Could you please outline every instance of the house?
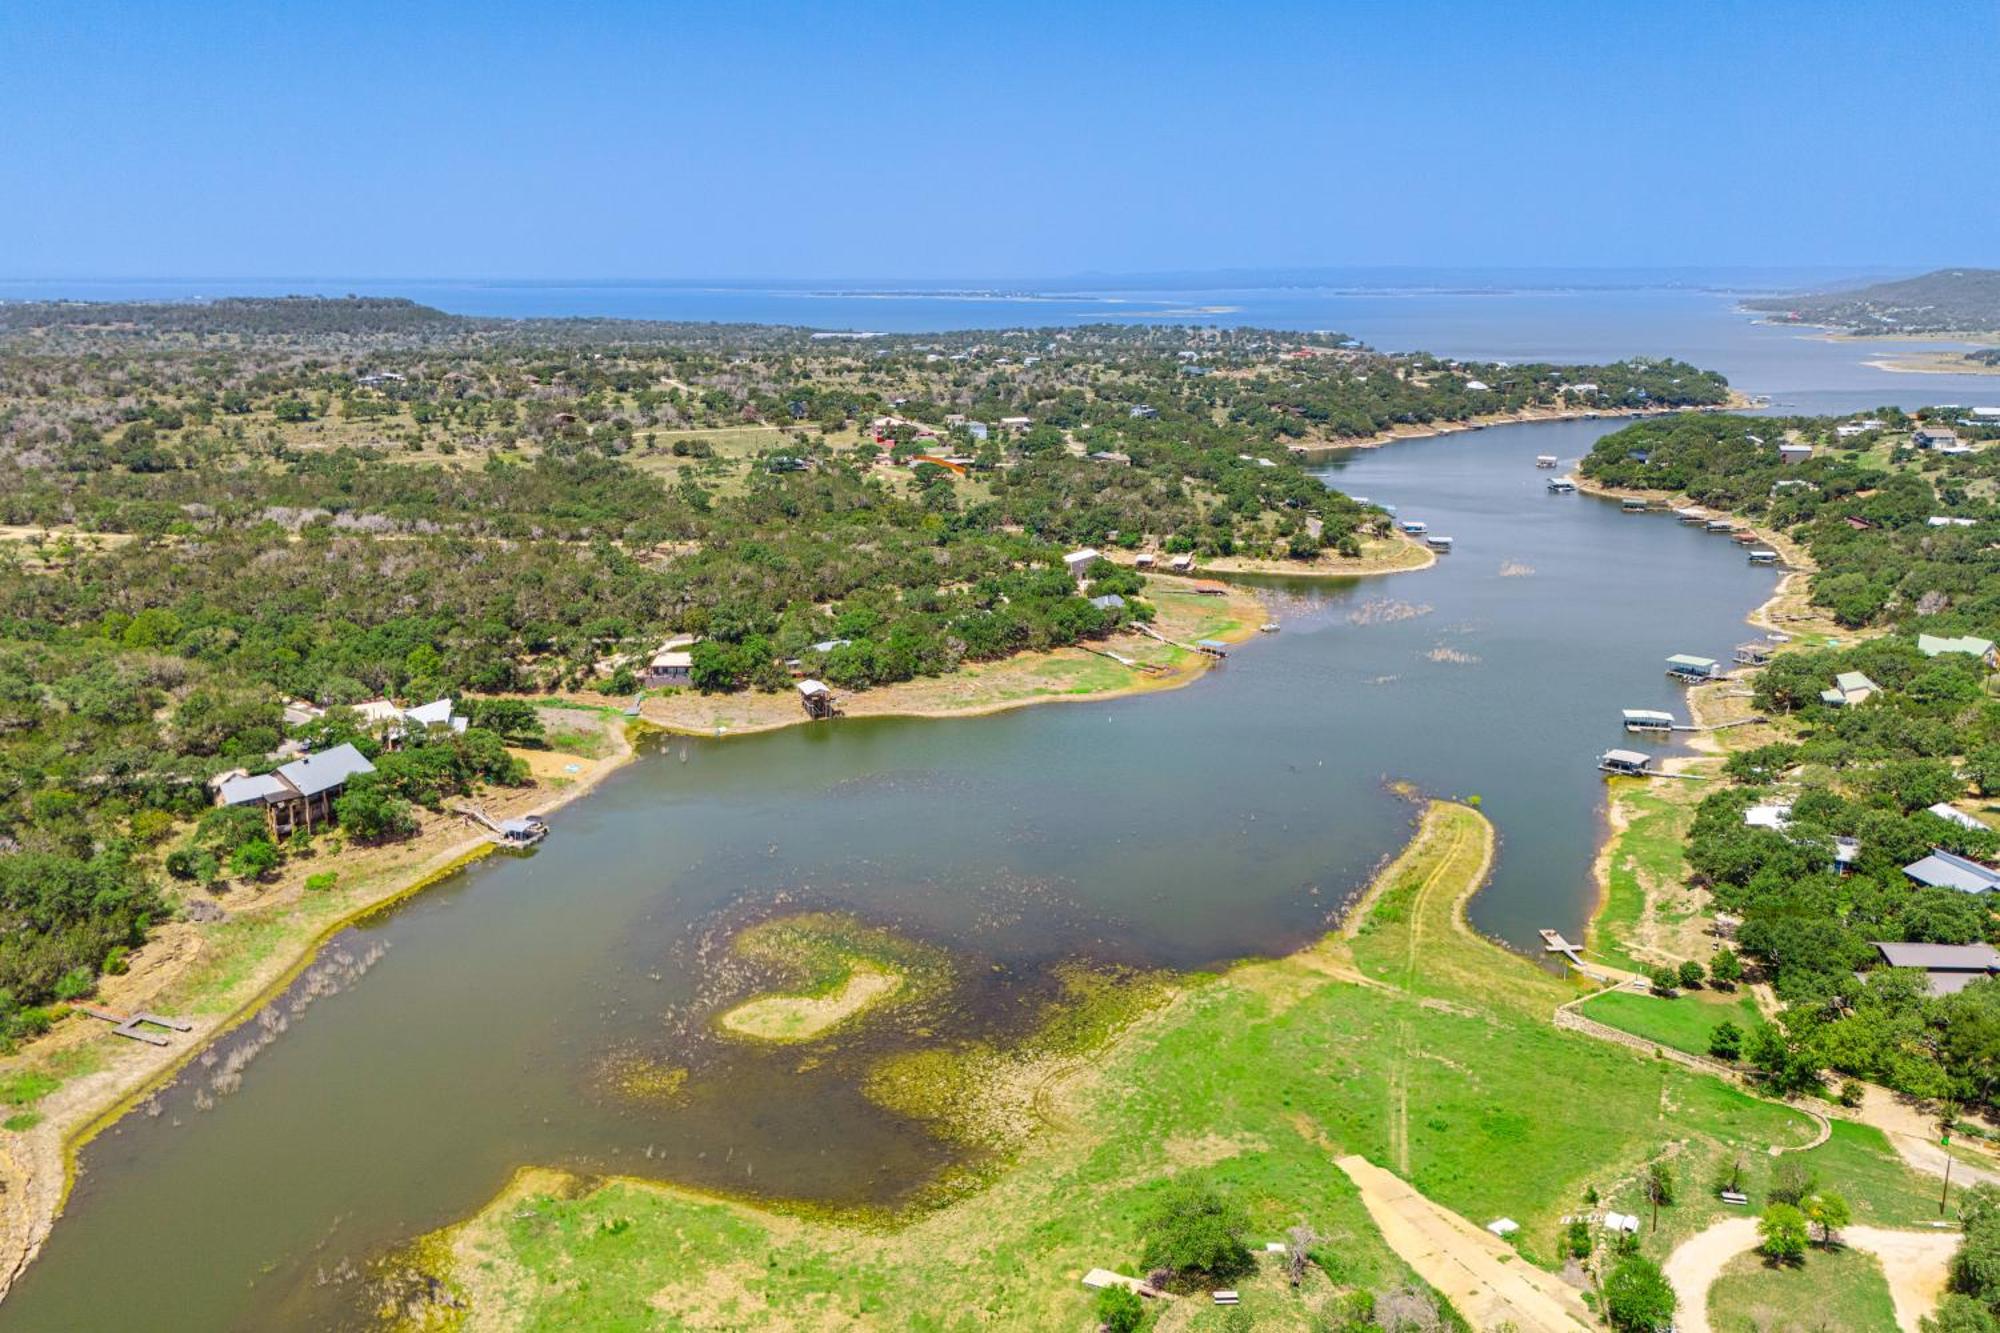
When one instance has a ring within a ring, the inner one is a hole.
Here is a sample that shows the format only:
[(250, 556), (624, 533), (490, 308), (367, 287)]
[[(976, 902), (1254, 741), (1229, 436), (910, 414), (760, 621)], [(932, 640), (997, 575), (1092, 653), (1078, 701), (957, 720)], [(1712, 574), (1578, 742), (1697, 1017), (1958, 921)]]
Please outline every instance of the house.
[(1860, 423), (1843, 423), (1835, 428), (1836, 436), (1842, 438), (1850, 438), (1867, 433), (1868, 428)]
[(1131, 466), (1132, 460), (1128, 454), (1117, 451), (1094, 451), (1087, 456), (1092, 460), (1119, 466)]
[(1158, 409), (1142, 404), (1133, 406), (1128, 414), (1131, 419), (1141, 420), (1158, 418)]
[(1953, 994), (1975, 981), (2000, 973), (2000, 951), (1985, 943), (1957, 945), (1910, 942), (1873, 942), (1887, 967), (1920, 969), (1925, 972), (1930, 995), (1937, 996)]
[(1120, 594), (1107, 594), (1089, 599), (1090, 605), (1098, 609), (1107, 611), (1122, 610), (1125, 605), (1125, 600)]
[(1139, 553), (1134, 560), (1135, 568), (1142, 570), (1150, 570), (1156, 565), (1157, 557), (1151, 553)]
[(419, 730), (434, 726), (445, 726), (460, 734), (468, 727), (468, 719), (456, 714), (453, 699), (446, 697), (407, 710), (386, 699), (378, 698), (354, 706), (354, 710), (372, 730), (376, 731), (389, 748), (394, 748), (411, 728)]
[(1743, 811), (1743, 821), (1746, 826), (1766, 828), (1775, 831), (1782, 831), (1790, 821), (1791, 805), (1785, 801), (1753, 805)]
[(1931, 854), (1903, 868), (1905, 875), (1918, 884), (1930, 887), (1952, 888), (1966, 893), (1983, 894), (2000, 890), (2000, 872), (1973, 860), (1935, 847)]
[(1080, 583), (1086, 579), (1089, 570), (1102, 556), (1100, 552), (1093, 548), (1084, 548), (1066, 554), (1063, 558), (1065, 568), (1072, 578)]
[(1964, 517), (1939, 515), (1926, 518), (1927, 525), (1934, 528), (1955, 527), (1970, 527), (1975, 525), (1975, 519)]
[(987, 441), (990, 434), (989, 428), (986, 423), (977, 421), (967, 421), (964, 427), (968, 435), (976, 441)]
[(1781, 464), (1795, 464), (1809, 460), (1813, 454), (1813, 446), (1807, 443), (1781, 442), (1778, 447), (1778, 453)]
[(1683, 682), (1694, 683), (1720, 678), (1723, 669), (1717, 661), (1703, 657), (1685, 654), (1676, 654), (1666, 659), (1666, 675)]
[(351, 778), (375, 771), (372, 763), (351, 744), (345, 743), (315, 755), (306, 755), (264, 775), (235, 774), (224, 778), (219, 787), (220, 804), (230, 807), (261, 807), (274, 837), (283, 838), (302, 827), (309, 831), (317, 824), (334, 823), (333, 803)]
[(695, 640), (678, 638), (665, 643), (651, 658), (642, 676), (642, 683), (649, 688), (684, 686), (691, 684), (692, 655), (690, 649)]
[(1927, 807), (1927, 812), (1956, 825), (1972, 831), (1987, 832), (1987, 826), (1972, 815), (1968, 814), (1945, 802), (1940, 802)]
[(1000, 428), (1013, 431), (1025, 431), (1033, 425), (1033, 419), (1026, 416), (1007, 416), (999, 419)]
[(1837, 675), (1834, 688), (1822, 691), (1820, 697), (1823, 702), (1833, 707), (1855, 706), (1864, 702), (1881, 688), (1862, 672), (1844, 672)]
[(1932, 426), (1920, 426), (1913, 431), (1910, 438), (1911, 447), (1922, 449), (1936, 449), (1942, 447), (1956, 446), (1960, 443), (1955, 432), (1948, 428)]
[(1917, 645), (1921, 653), (1927, 657), (1935, 657), (1949, 653), (1960, 653), (1973, 656), (1989, 667), (2000, 667), (2000, 651), (1996, 651), (1995, 641), (1974, 636), (1942, 637), (1919, 633)]
[(834, 638), (809, 644), (809, 650), (823, 655), (851, 645), (852, 641), (850, 638)]
[(1173, 557), (1169, 562), (1169, 570), (1176, 573), (1188, 573), (1193, 570), (1195, 562), (1193, 554), (1181, 554)]
[(1475, 379), (1469, 379), (1464, 386), (1467, 391), (1474, 392), (1491, 392), (1490, 386), (1482, 381)]

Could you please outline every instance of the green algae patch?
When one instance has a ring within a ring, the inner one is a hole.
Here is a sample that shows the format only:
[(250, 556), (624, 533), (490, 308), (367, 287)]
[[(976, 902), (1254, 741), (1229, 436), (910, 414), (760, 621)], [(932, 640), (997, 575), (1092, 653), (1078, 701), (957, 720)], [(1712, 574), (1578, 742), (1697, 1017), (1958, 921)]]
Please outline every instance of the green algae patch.
[[(865, 1094), (879, 1106), (926, 1123), (934, 1133), (964, 1148), (982, 1150), (993, 1162), (1018, 1149), (1037, 1128), (1053, 1120), (1053, 1091), (1061, 1079), (1140, 1016), (1164, 1003), (1173, 991), (1165, 973), (1069, 962), (1054, 968), (1055, 990), (1039, 1007), (1025, 1031), (1010, 1039), (972, 1041), (893, 1054), (874, 1065), (864, 1083)], [(979, 1169), (960, 1168), (938, 1187), (949, 1195), (978, 1183)]]
[(608, 1058), (599, 1069), (601, 1081), (624, 1097), (635, 1100), (671, 1104), (679, 1101), (689, 1075), (689, 1069), (635, 1053), (619, 1053)]
[(738, 956), (769, 971), (781, 988), (748, 998), (719, 1014), (715, 1024), (725, 1035), (762, 1042), (795, 1043), (817, 1041), (870, 1016), (915, 1005), (940, 995), (948, 986), (952, 971), (944, 952), (839, 913), (808, 913), (772, 919), (750, 927), (736, 935), (731, 947)]

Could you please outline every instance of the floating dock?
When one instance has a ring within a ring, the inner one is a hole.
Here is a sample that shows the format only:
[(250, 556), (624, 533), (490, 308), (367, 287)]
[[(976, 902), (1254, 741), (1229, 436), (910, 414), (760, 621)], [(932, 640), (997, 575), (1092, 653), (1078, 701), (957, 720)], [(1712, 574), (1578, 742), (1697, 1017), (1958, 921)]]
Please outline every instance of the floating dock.
[(1546, 488), (1551, 494), (1574, 494), (1577, 490), (1577, 486), (1573, 479), (1565, 476), (1552, 479), (1547, 483)]
[(1640, 709), (1624, 709), (1622, 713), (1623, 727), (1628, 732), (1650, 731), (1655, 732), (1670, 732), (1676, 725), (1673, 715), (1664, 711)]

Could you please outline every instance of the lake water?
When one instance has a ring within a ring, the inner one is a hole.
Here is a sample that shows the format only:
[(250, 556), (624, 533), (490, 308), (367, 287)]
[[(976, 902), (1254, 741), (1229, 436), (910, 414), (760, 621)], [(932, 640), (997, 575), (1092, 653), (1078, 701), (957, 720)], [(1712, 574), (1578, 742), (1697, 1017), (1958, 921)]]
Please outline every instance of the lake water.
[(974, 291), (914, 285), (870, 289), (830, 284), (639, 282), (454, 282), (348, 279), (0, 282), (0, 299), (185, 299), (223, 295), (344, 294), (403, 296), (455, 313), (499, 317), (594, 316), (800, 325), (823, 329), (906, 332), (1119, 322), (1179, 323), (1341, 331), (1387, 351), (1421, 350), (1469, 359), (1603, 361), (1635, 355), (1676, 356), (1727, 375), (1737, 388), (1770, 397), (1775, 411), (1846, 412), (1893, 404), (1908, 408), (1941, 403), (2000, 404), (2000, 378), (1884, 372), (1866, 363), (1898, 352), (1938, 350), (1941, 344), (1836, 343), (1805, 331), (1760, 324), (1735, 308), (1745, 292), (1790, 290), (1822, 280), (1824, 275), (1717, 273), (1570, 275), (1561, 283), (1548, 275), (1500, 270), (1406, 274), (1359, 270), (1341, 286), (1092, 290), (1079, 282), (1045, 290)]
[[(1277, 582), (1283, 631), (1240, 646), (1219, 669), (1179, 692), (954, 721), (848, 721), (726, 741), (669, 740), (554, 819), (554, 835), (533, 857), (485, 862), (340, 939), (330, 952), (380, 960), (357, 982), (311, 1006), (248, 1069), (240, 1089), (200, 1109), (211, 1074), (200, 1069), (89, 1147), (67, 1216), (0, 1312), (4, 1329), (107, 1329), (201, 1330), (332, 1326), (352, 1317), (360, 1283), (324, 1280), (482, 1205), (520, 1162), (619, 1172), (827, 1202), (898, 1202), (924, 1186), (952, 1157), (924, 1128), (877, 1111), (856, 1090), (865, 1063), (914, 1037), (892, 1029), (844, 1042), (817, 1068), (710, 1036), (717, 944), (740, 922), (793, 906), (841, 907), (950, 949), (967, 977), (944, 1027), (967, 1034), (1004, 1033), (1048, 987), (1051, 964), (1076, 959), (1192, 968), (1290, 948), (1313, 936), (1407, 835), (1411, 808), (1384, 785), (1403, 778), (1432, 793), (1480, 797), (1503, 839), (1493, 885), (1473, 906), (1477, 925), (1521, 946), (1543, 925), (1576, 931), (1587, 916), (1604, 798), (1594, 756), (1621, 742), (1620, 707), (1684, 707), (1661, 662), (1675, 651), (1725, 657), (1775, 580), (1728, 541), (1585, 497), (1549, 497), (1534, 454), (1577, 458), (1612, 422), (1510, 426), (1349, 455), (1326, 468), (1329, 482), (1424, 519), (1458, 545), (1430, 571), (1330, 585)], [(624, 1054), (690, 1068), (683, 1104), (633, 1102), (605, 1086), (604, 1063)]]
[[(1459, 544), (1433, 571), (1338, 585), (1275, 582), (1284, 631), (1244, 645), (1200, 683), (1170, 694), (952, 722), (858, 721), (717, 743), (673, 740), (555, 818), (555, 835), (530, 859), (483, 863), (337, 942), (328, 954), (379, 962), (304, 1013), (248, 1067), (241, 1089), (200, 1110), (201, 1069), (89, 1147), (76, 1192), (47, 1249), (0, 1308), (0, 1329), (328, 1327), (351, 1319), (359, 1283), (331, 1280), (398, 1243), (476, 1209), (525, 1161), (837, 1202), (895, 1202), (922, 1188), (952, 1157), (920, 1127), (880, 1114), (855, 1091), (861, 1068), (908, 1037), (892, 1030), (845, 1042), (817, 1069), (715, 1041), (702, 1021), (716, 1003), (718, 942), (743, 921), (793, 906), (839, 906), (943, 945), (962, 961), (951, 1023), (962, 1033), (1004, 1033), (1046, 989), (1050, 964), (1072, 958), (1194, 968), (1307, 940), (1406, 836), (1409, 810), (1384, 781), (1481, 798), (1503, 839), (1493, 882), (1472, 908), (1482, 929), (1529, 948), (1539, 927), (1580, 928), (1603, 811), (1594, 755), (1621, 742), (1620, 707), (1682, 707), (1660, 664), (1675, 651), (1724, 657), (1774, 580), (1727, 541), (1583, 497), (1548, 497), (1535, 453), (1575, 458), (1615, 422), (1573, 422), (1493, 429), (1350, 455), (1327, 466), (1329, 483), (1424, 519)], [(1056, 292), (1028, 298), (679, 284), (0, 284), (0, 297), (154, 297), (300, 291), (395, 293), (475, 315), (601, 314), (902, 331), (1145, 319), (1342, 330), (1379, 347), (1512, 360), (1680, 355), (1793, 412), (2000, 401), (2000, 379), (1885, 374), (1862, 364), (1883, 348), (1829, 342), (1750, 322), (1725, 292), (1679, 287)], [(691, 1069), (682, 1105), (635, 1103), (605, 1087), (605, 1062), (635, 1055)]]

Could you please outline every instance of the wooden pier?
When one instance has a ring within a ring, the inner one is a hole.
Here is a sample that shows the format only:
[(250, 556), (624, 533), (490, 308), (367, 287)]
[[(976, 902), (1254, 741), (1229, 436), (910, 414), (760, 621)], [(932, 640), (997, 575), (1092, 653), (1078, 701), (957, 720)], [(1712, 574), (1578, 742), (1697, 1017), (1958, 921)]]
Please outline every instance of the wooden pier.
[(76, 1003), (71, 1006), (75, 1011), (113, 1024), (112, 1032), (117, 1035), (161, 1047), (171, 1044), (166, 1036), (145, 1029), (148, 1025), (184, 1033), (192, 1030), (192, 1022), (142, 1011), (127, 1015), (88, 1004)]
[(1541, 929), (1539, 933), (1544, 942), (1546, 952), (1563, 954), (1580, 970), (1588, 970), (1578, 952), (1578, 946), (1572, 945), (1557, 931), (1550, 929)]

